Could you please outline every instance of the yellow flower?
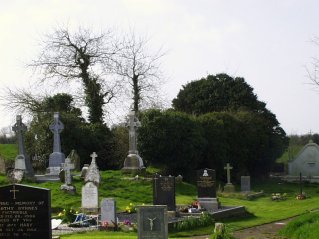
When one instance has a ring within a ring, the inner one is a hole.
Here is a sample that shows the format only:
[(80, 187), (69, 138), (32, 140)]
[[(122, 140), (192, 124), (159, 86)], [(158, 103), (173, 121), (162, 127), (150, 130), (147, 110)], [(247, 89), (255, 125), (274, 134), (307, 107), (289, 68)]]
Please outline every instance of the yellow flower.
[(61, 211), (58, 215), (59, 217), (63, 215)]
[(129, 208), (128, 213), (131, 213), (131, 210)]
[(133, 206), (133, 204), (131, 203), (128, 205)]

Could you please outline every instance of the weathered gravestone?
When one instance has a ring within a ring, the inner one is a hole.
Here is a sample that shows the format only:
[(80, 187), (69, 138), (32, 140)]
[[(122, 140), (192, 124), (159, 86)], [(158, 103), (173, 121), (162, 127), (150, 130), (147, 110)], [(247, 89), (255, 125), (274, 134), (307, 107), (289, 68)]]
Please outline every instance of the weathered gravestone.
[(67, 158), (69, 158), (74, 165), (74, 169), (75, 171), (79, 171), (81, 170), (80, 167), (80, 158), (76, 151), (77, 150), (72, 149), (74, 150), (71, 150), (71, 151)]
[(85, 177), (84, 181), (87, 182), (92, 182), (96, 185), (98, 186), (100, 184), (101, 180), (100, 172), (99, 171), (98, 167), (96, 163), (96, 159), (98, 156), (94, 151), (90, 156), (92, 159), (90, 166), (89, 166), (86, 174)]
[(167, 210), (166, 206), (162, 206), (158, 205), (159, 206), (139, 206), (137, 209), (138, 234), (138, 239), (167, 239), (168, 237), (168, 223)]
[(98, 189), (96, 185), (92, 182), (87, 182), (82, 188), (82, 209), (85, 211), (92, 211), (94, 212), (98, 210)]
[(5, 174), (6, 172), (6, 165), (4, 160), (0, 155), (0, 174)]
[(67, 193), (74, 194), (76, 190), (75, 186), (73, 185), (72, 184), (72, 180), (71, 169), (74, 169), (74, 165), (69, 158), (66, 158), (65, 161), (66, 162), (62, 164), (64, 175), (64, 179), (65, 183), (62, 185), (61, 185), (60, 189)]
[(53, 153), (50, 154), (49, 159), (49, 169), (48, 167), (49, 174), (54, 175), (59, 175), (61, 168), (61, 164), (65, 162), (65, 156), (61, 151), (61, 147), (60, 134), (64, 128), (64, 124), (60, 121), (58, 112), (54, 112), (54, 120), (49, 127), (51, 131), (54, 135), (53, 146)]
[(107, 222), (109, 226), (115, 226), (116, 222), (116, 202), (114, 199), (110, 198), (103, 198), (101, 202), (101, 222), (103, 223)]
[(81, 173), (80, 177), (81, 179), (85, 179), (85, 177), (87, 173), (88, 169), (90, 165), (91, 164), (84, 164), (83, 168), (81, 169)]
[(24, 133), (27, 129), (26, 125), (22, 123), (22, 119), (21, 115), (17, 115), (16, 118), (16, 122), (12, 129), (16, 134), (18, 142), (18, 146), (19, 152), (15, 160), (15, 165), (14, 169), (17, 170), (23, 170), (26, 176), (30, 178), (34, 177), (34, 173), (32, 165), (29, 157), (27, 156), (25, 148), (24, 139)]
[(156, 174), (155, 175), (153, 179), (153, 204), (156, 205), (167, 205), (168, 212), (169, 211), (176, 211), (175, 187), (175, 177), (173, 176), (163, 176)]
[(249, 192), (251, 191), (250, 184), (250, 176), (241, 176), (241, 192)]
[(204, 168), (206, 169), (197, 170), (197, 182), (198, 200), (200, 205), (208, 211), (213, 211), (218, 209), (219, 207), (219, 203), (216, 197), (216, 175), (215, 170)]
[(52, 234), (51, 231), (51, 205), (50, 190), (18, 184), (9, 185), (0, 187), (0, 239), (33, 239), (37, 238), (46, 239), (51, 239)]
[(145, 169), (142, 158), (139, 155), (137, 148), (137, 141), (138, 129), (141, 125), (138, 119), (135, 115), (135, 111), (131, 111), (129, 115), (129, 120), (127, 124), (127, 125), (129, 129), (129, 150), (128, 155), (125, 160), (124, 162), (124, 166), (122, 169), (123, 172), (130, 173), (137, 173), (145, 170)]

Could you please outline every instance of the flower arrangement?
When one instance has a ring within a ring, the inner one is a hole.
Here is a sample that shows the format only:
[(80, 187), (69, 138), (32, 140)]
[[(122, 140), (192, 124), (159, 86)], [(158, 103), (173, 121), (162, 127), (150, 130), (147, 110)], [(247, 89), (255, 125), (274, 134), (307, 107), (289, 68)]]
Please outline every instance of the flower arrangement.
[(199, 202), (198, 201), (194, 201), (191, 206), (194, 208), (200, 209), (201, 207)]
[(303, 200), (309, 197), (303, 192), (302, 193), (297, 195), (296, 198), (298, 200)]
[(63, 222), (65, 223), (69, 223), (74, 222), (75, 218), (76, 218), (76, 214), (78, 214), (78, 211), (77, 211), (71, 207), (72, 208), (64, 209), (62, 210), (64, 211), (59, 212), (57, 216), (57, 218), (62, 219)]
[(274, 201), (279, 201), (286, 200), (287, 195), (286, 193), (280, 194), (282, 193), (273, 193), (271, 197), (271, 200)]
[(131, 214), (131, 213), (135, 213), (136, 211), (135, 205), (132, 203), (131, 203), (125, 208), (125, 212)]

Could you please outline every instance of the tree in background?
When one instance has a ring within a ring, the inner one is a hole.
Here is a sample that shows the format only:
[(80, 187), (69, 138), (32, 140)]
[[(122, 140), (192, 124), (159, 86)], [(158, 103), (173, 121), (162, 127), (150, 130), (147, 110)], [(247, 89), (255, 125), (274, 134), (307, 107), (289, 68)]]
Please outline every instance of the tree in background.
[(158, 100), (158, 91), (160, 83), (162, 82), (160, 68), (160, 60), (164, 54), (159, 50), (152, 55), (148, 46), (148, 40), (144, 38), (136, 36), (134, 32), (132, 32), (123, 36), (123, 41), (121, 45), (121, 49), (117, 55), (117, 59), (115, 62), (115, 73), (121, 76), (127, 83), (132, 94), (133, 104), (133, 109), (137, 114), (140, 109), (141, 102), (152, 102)]
[(67, 156), (73, 148), (77, 151), (81, 159), (81, 164), (90, 163), (90, 155), (93, 151), (97, 152), (99, 156), (97, 160), (98, 165), (104, 170), (108, 165), (108, 161), (111, 157), (112, 139), (111, 133), (107, 126), (99, 123), (93, 124), (86, 123), (82, 116), (81, 110), (73, 106), (73, 97), (67, 94), (58, 94), (51, 97), (45, 97), (42, 101), (37, 104), (41, 106), (38, 112), (34, 112), (32, 120), (30, 124), (29, 129), (26, 133), (26, 147), (29, 154), (40, 156), (44, 161), (42, 167), (46, 168), (47, 161), (51, 152), (52, 154), (53, 138), (53, 134), (49, 131), (49, 126), (52, 122), (54, 112), (60, 112), (61, 120), (64, 123), (65, 127), (61, 134), (62, 150)]
[[(205, 136), (208, 143), (204, 156), (204, 160), (201, 166), (207, 165), (214, 168), (218, 168), (222, 170), (221, 165), (227, 162), (232, 162), (237, 172), (260, 176), (268, 173), (275, 161), (285, 150), (288, 144), (288, 139), (284, 131), (281, 127), (275, 115), (266, 108), (266, 104), (258, 100), (256, 95), (253, 92), (253, 88), (248, 85), (243, 78), (233, 78), (225, 74), (219, 74), (215, 76), (210, 75), (197, 81), (190, 82), (189, 84), (185, 85), (173, 102), (174, 109), (180, 111), (199, 116), (198, 120), (204, 128)], [(212, 112), (209, 116), (204, 114)]]
[(148, 110), (142, 113), (141, 122), (142, 126), (139, 130), (139, 137), (138, 141), (139, 149), (144, 161), (147, 166), (151, 165), (161, 167), (165, 173), (175, 175), (181, 174), (188, 179), (197, 167), (201, 159), (204, 148), (206, 144), (206, 140), (202, 137), (202, 133), (201, 129), (192, 118), (193, 117), (184, 113), (171, 111), (171, 110), (162, 111), (158, 110)]
[(72, 33), (67, 29), (60, 28), (55, 30), (51, 34), (47, 35), (43, 43), (42, 51), (37, 59), (32, 62), (31, 67), (34, 67), (35, 71), (39, 72), (42, 76), (42, 81), (54, 79), (61, 83), (69, 82), (75, 80), (80, 81), (83, 87), (84, 95), (84, 100), (89, 112), (88, 118), (91, 123), (103, 123), (103, 106), (109, 102), (114, 96), (114, 88), (117, 83), (106, 83), (106, 79), (105, 74), (110, 71), (112, 63), (112, 59), (118, 50), (116, 43), (110, 31), (95, 35), (90, 30), (81, 28), (76, 33)]

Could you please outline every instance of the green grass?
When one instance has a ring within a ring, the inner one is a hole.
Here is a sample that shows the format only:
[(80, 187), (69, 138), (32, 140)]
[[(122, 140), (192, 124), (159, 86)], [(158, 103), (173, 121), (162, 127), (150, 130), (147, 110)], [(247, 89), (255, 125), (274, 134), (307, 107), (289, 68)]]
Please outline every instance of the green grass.
[[(258, 182), (252, 181), (252, 188), (255, 192), (263, 190), (266, 196), (252, 200), (246, 200), (238, 198), (226, 197), (218, 197), (222, 205), (245, 206), (250, 215), (249, 217), (228, 219), (224, 221), (231, 230), (235, 230), (280, 220), (300, 215), (319, 208), (319, 190), (318, 185), (312, 184), (307, 184), (303, 185), (303, 190), (310, 198), (303, 200), (296, 200), (295, 197), (299, 191), (299, 185), (290, 183), (281, 183), (276, 181)], [(114, 198), (117, 203), (117, 211), (124, 211), (126, 206), (132, 203), (135, 205), (148, 204), (152, 204), (152, 184), (150, 180), (133, 180), (124, 175), (119, 171), (101, 171), (102, 178), (102, 182), (99, 188), (99, 200), (105, 197)], [(75, 178), (74, 183), (78, 192), (74, 195), (63, 194), (60, 190), (61, 183), (48, 182), (44, 183), (37, 183), (23, 182), (27, 184), (51, 189), (52, 204), (53, 216), (63, 209), (72, 207), (77, 210), (80, 206), (81, 202), (81, 190), (83, 183), (79, 178)], [(184, 182), (177, 184), (176, 192), (176, 204), (189, 204), (196, 199), (196, 186)], [(170, 238), (192, 237), (192, 235), (196, 235), (211, 234), (213, 227), (205, 227), (194, 230), (174, 233), (172, 233)], [(101, 238), (106, 232), (90, 232), (92, 233), (76, 234), (64, 238)], [(131, 233), (107, 232), (107, 239), (108, 238), (136, 238), (136, 233)], [(277, 202), (271, 200), (271, 193), (287, 193), (287, 200)], [(0, 176), (0, 185), (9, 184), (4, 176)]]
[(0, 156), (3, 157), (4, 160), (14, 160), (18, 153), (18, 146), (15, 144), (0, 144)]
[(290, 222), (289, 222), (287, 226), (280, 231), (280, 235), (282, 235), (290, 238), (291, 239), (305, 239), (303, 238), (312, 239), (318, 239), (319, 235), (319, 212), (311, 212), (297, 218)]

